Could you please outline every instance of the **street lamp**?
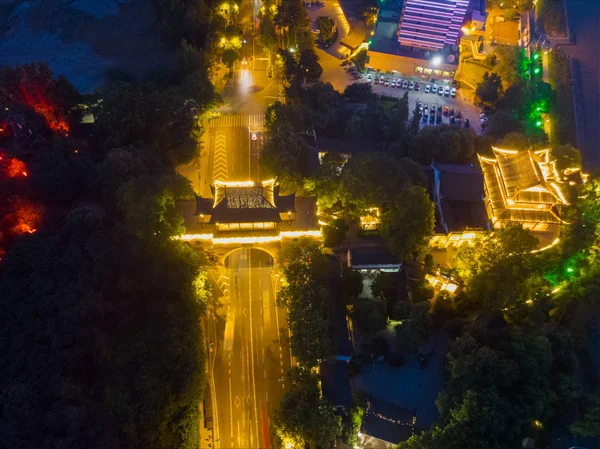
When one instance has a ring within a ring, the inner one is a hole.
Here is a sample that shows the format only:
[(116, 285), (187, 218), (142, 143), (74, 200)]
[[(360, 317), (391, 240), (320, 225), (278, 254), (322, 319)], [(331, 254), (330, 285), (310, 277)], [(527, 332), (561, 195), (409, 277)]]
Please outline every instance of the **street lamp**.
[(442, 61), (442, 60), (441, 56), (434, 56), (431, 61), (433, 66), (437, 67), (441, 65)]
[(294, 48), (291, 48), (289, 49), (290, 53), (294, 53), (295, 49), (294, 51)]

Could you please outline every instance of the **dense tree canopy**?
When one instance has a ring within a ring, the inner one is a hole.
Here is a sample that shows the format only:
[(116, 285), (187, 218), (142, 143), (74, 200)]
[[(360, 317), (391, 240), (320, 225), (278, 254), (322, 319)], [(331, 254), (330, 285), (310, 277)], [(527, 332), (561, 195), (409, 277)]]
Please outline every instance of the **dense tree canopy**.
[[(14, 202), (20, 206), (16, 225), (28, 229), (1, 258), (0, 283), (0, 390), (3, 404), (0, 437), (10, 447), (89, 448), (130, 447), (148, 448), (199, 447), (199, 405), (204, 389), (204, 348), (199, 322), (211, 293), (207, 282), (204, 257), (171, 237), (183, 230), (181, 217), (176, 213), (175, 200), (190, 197), (190, 184), (175, 175), (171, 163), (187, 158), (180, 146), (192, 132), (194, 107), (185, 104), (184, 90), (155, 85), (152, 89), (121, 77), (112, 77), (102, 102), (97, 102), (96, 124), (99, 131), (93, 138), (83, 138), (51, 124), (44, 111), (18, 103), (1, 109), (11, 114), (21, 110), (19, 128), (27, 130), (27, 137), (18, 132), (2, 137), (8, 153), (17, 156), (27, 171), (17, 182), (3, 183), (2, 196), (18, 194)], [(182, 49), (182, 66), (193, 73), (202, 63), (202, 55)], [(69, 89), (57, 88), (62, 82), (54, 80), (44, 95), (58, 95), (57, 104), (71, 104)], [(37, 214), (41, 216), (34, 228), (25, 219)], [(174, 132), (173, 146), (160, 147), (169, 137)], [(11, 101), (22, 102), (26, 100), (13, 96)], [(38, 126), (42, 117), (46, 126)]]
[(73, 211), (60, 228), (52, 232), (41, 232), (21, 240), (6, 256), (0, 280), (0, 319), (3, 331), (0, 370), (0, 378), (4, 409), (0, 432), (5, 443), (13, 447), (60, 447), (73, 448), (138, 447), (143, 448), (198, 447), (198, 403), (202, 396), (204, 364), (198, 320), (204, 307), (192, 285), (199, 274), (201, 259), (181, 244), (172, 242), (167, 245), (147, 244), (132, 238), (117, 227), (107, 225), (100, 215), (85, 207)]
[(326, 257), (321, 251), (318, 243), (309, 238), (303, 238), (285, 245), (280, 254), (280, 263), (286, 281), (278, 293), (277, 304), (288, 308), (288, 320), (292, 336), (291, 341), (292, 352), (301, 365), (310, 368), (317, 365), (319, 361), (333, 354), (336, 346), (331, 326), (331, 292), (329, 291), (328, 276), (329, 263)]
[(260, 156), (260, 161), (261, 167), (271, 175), (277, 179), (283, 191), (291, 193), (302, 190), (304, 179), (310, 174), (311, 168), (311, 158), (314, 156), (307, 142), (288, 125), (283, 125), (270, 135), (269, 140), (265, 143)]
[(556, 398), (551, 380), (553, 373), (553, 346), (547, 335), (535, 333), (526, 334), (518, 331), (501, 330), (493, 333), (474, 328), (453, 343), (448, 354), (448, 385), (437, 401), (441, 417), (440, 424), (420, 436), (411, 437), (407, 442), (400, 444), (399, 449), (432, 449), (437, 448), (458, 449), (463, 447), (506, 449), (517, 447), (533, 427), (534, 420), (543, 421), (552, 414)]
[(318, 376), (301, 368), (293, 368), (287, 373), (290, 386), (286, 391), (274, 418), (276, 434), (283, 448), (289, 443), (294, 447), (306, 447), (313, 449), (320, 447), (328, 447), (342, 432), (341, 418), (335, 414), (335, 408), (325, 400), (321, 398), (318, 382)]
[(426, 246), (433, 235), (435, 218), (435, 210), (434, 205), (425, 189), (418, 186), (411, 186), (404, 189), (400, 197), (396, 198), (394, 206), (382, 214), (381, 234), (393, 254), (401, 261), (408, 260), (415, 251)]

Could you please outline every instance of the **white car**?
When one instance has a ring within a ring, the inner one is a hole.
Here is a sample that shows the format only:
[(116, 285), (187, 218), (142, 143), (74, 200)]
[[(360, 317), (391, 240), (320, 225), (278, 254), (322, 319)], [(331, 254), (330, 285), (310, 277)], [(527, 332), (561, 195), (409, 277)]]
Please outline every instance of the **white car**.
[(436, 94), (438, 89), (437, 84), (436, 86), (435, 84), (431, 86), (431, 93)]
[(455, 98), (456, 96), (457, 90), (454, 86), (451, 90), (451, 94), (450, 92), (451, 97)]
[(447, 97), (451, 96), (450, 95), (450, 89), (447, 85), (444, 90), (444, 95)]
[(424, 89), (424, 91), (425, 93), (429, 93), (431, 90), (431, 85), (427, 84)]
[(251, 138), (254, 142), (255, 141), (257, 140), (257, 135), (256, 133), (252, 133)]
[(443, 96), (444, 94), (444, 88), (441, 86), (439, 87), (437, 92), (439, 96)]
[(372, 76), (373, 75), (369, 74), (367, 76), (367, 81), (368, 83), (372, 83)]
[(406, 80), (404, 80), (402, 86), (404, 88), (408, 88), (409, 82)]
[(380, 77), (379, 82), (380, 85), (383, 85), (385, 80), (385, 79), (384, 77)]
[(392, 79), (391, 83), (391, 87), (394, 88), (396, 87), (396, 80), (394, 79)]
[(409, 90), (413, 90), (414, 89), (415, 83), (414, 81), (410, 81), (409, 87), (408, 88)]

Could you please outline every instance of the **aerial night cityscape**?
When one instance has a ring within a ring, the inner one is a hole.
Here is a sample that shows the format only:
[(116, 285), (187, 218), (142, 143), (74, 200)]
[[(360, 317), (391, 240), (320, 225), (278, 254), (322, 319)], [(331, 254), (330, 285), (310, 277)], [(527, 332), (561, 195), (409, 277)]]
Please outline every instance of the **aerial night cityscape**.
[(0, 449), (600, 449), (600, 0), (0, 0)]

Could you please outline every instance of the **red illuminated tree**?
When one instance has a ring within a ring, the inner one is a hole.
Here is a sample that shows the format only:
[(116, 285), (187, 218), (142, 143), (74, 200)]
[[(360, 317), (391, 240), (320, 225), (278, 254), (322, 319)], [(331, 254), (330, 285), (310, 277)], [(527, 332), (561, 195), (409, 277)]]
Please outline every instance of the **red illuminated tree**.
[(11, 201), (13, 211), (7, 216), (9, 231), (16, 235), (35, 232), (41, 221), (43, 210), (41, 206), (35, 204), (30, 201), (20, 197), (18, 197)]
[(13, 178), (19, 176), (28, 176), (26, 164), (20, 160), (15, 158), (11, 158), (8, 162), (6, 169), (6, 174), (9, 178)]
[(0, 71), (0, 102), (9, 103), (21, 103), (30, 107), (37, 113), (43, 116), (50, 129), (66, 136), (69, 131), (69, 124), (67, 118), (70, 109), (79, 102), (79, 94), (71, 84), (62, 76), (55, 79), (51, 71), (46, 64), (41, 63), (13, 67), (3, 67)]

